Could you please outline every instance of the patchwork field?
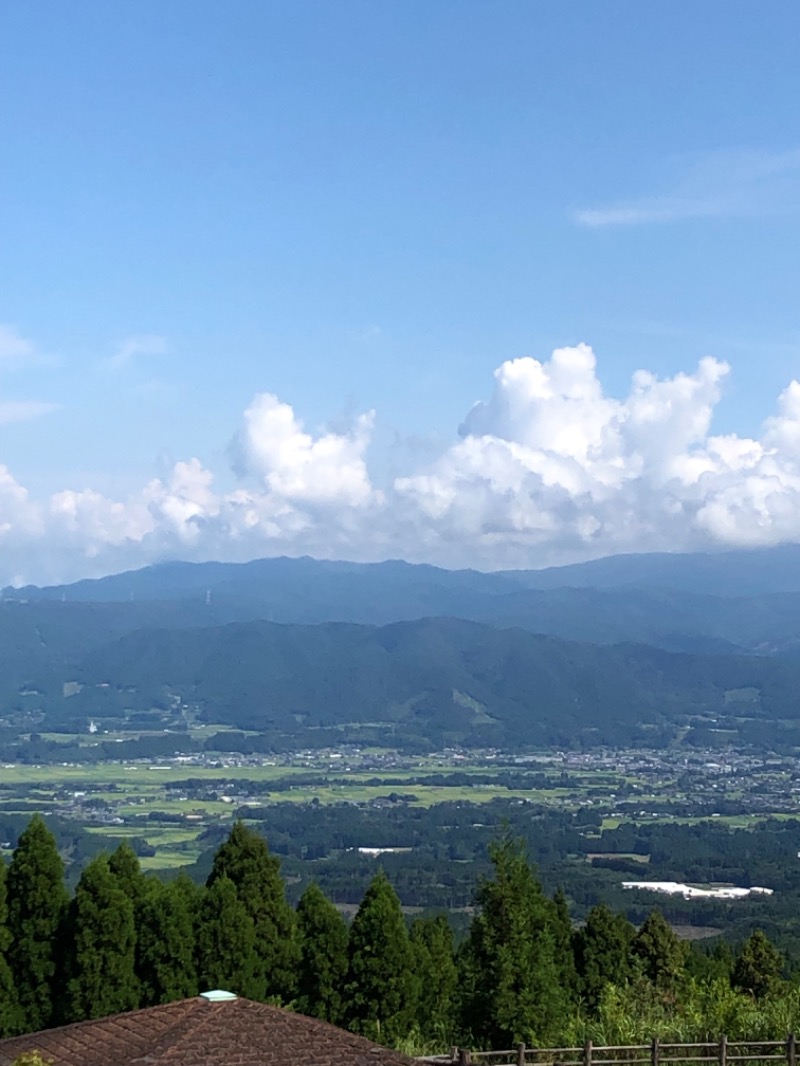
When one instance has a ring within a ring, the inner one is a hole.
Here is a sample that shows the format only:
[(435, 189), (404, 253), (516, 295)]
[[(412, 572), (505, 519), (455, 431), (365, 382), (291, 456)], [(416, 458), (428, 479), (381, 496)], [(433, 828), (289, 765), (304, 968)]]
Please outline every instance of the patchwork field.
[[(357, 807), (361, 809), (434, 808), (443, 804), (483, 805), (501, 799), (548, 810), (579, 813), (588, 838), (627, 823), (671, 822), (685, 824), (713, 819), (733, 827), (746, 827), (766, 817), (792, 818), (797, 805), (791, 764), (730, 754), (722, 761), (711, 762), (702, 752), (687, 758), (686, 753), (619, 752), (584, 755), (547, 753), (519, 758), (493, 751), (473, 752), (449, 751), (416, 757), (377, 748), (296, 752), (267, 758), (220, 753), (136, 761), (71, 762), (47, 764), (6, 764), (0, 767), (0, 813), (27, 815), (37, 810), (75, 821), (97, 838), (133, 840), (147, 869), (190, 865), (206, 847), (202, 835), (239, 817), (261, 820), (274, 804)], [(641, 863), (648, 857), (622, 851), (615, 857)], [(115, 733), (120, 742), (141, 737), (143, 733)], [(216, 726), (197, 727), (212, 736)], [(588, 860), (609, 854), (591, 851)]]

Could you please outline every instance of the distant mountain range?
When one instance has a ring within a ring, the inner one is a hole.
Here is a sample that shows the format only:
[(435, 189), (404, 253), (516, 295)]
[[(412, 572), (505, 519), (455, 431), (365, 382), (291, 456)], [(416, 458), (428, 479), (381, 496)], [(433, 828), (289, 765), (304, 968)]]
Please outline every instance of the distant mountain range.
[[(455, 617), (504, 628), (516, 627), (573, 640), (603, 643), (635, 641), (673, 650), (727, 653), (800, 654), (800, 545), (752, 552), (728, 552), (715, 555), (627, 555), (549, 570), (490, 573), (452, 571), (397, 561), (363, 564), (280, 558), (244, 563), (170, 563), (64, 586), (2, 590), (3, 602), (26, 605), (33, 627), (56, 617), (73, 618), (76, 629), (88, 628), (87, 639), (121, 634), (142, 628), (188, 628), (258, 620), (302, 624), (342, 621), (376, 625), (428, 617)], [(70, 636), (80, 644), (84, 634), (77, 632)], [(45, 608), (60, 605), (55, 614)]]
[(674, 738), (754, 740), (793, 743), (800, 721), (800, 545), (767, 550), (696, 555), (630, 555), (549, 570), (490, 573), (445, 570), (395, 561), (369, 565), (280, 558), (241, 564), (165, 564), (106, 578), (50, 588), (5, 589), (0, 604), (0, 697), (11, 716), (41, 722), (39, 728), (70, 728), (88, 717), (119, 717), (188, 702), (208, 720), (269, 734), (278, 741), (317, 744), (336, 738), (386, 737), (417, 748), (445, 743), (517, 745), (666, 742)]
[(520, 586), (537, 589), (654, 587), (727, 597), (761, 595), (800, 590), (800, 543), (769, 548), (695, 553), (659, 553), (618, 555), (578, 564), (542, 569), (485, 573), (472, 570), (448, 570), (396, 560), (370, 564), (283, 557), (260, 559), (245, 563), (165, 563), (102, 578), (49, 587), (4, 588), (2, 598), (62, 599), (92, 602), (190, 598), (210, 590), (239, 596), (262, 586), (295, 588), (310, 580), (338, 594), (342, 581), (369, 584), (373, 581), (398, 590), (408, 581), (421, 588), (436, 587), (469, 592)]

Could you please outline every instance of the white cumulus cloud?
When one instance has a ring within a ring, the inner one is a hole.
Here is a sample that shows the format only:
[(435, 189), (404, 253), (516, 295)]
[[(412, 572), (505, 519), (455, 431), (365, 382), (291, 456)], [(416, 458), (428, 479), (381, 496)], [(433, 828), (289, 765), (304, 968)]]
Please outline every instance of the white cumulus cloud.
[(643, 370), (634, 375), (629, 395), (623, 400), (607, 398), (597, 377), (594, 353), (585, 345), (555, 351), (547, 362), (529, 358), (506, 361), (495, 373), (495, 390), (488, 401), (474, 406), (461, 427), (462, 440), (450, 447), (430, 469), (397, 479), (394, 489), (416, 510), (420, 522), (447, 537), (452, 554), (462, 563), (469, 559), (477, 565), (536, 565), (621, 551), (674, 550), (718, 544), (766, 544), (800, 537), (800, 503), (797, 480), (800, 451), (800, 385), (793, 382), (779, 400), (778, 413), (766, 421), (762, 440), (711, 435), (711, 422), (729, 366), (712, 358), (704, 358), (694, 372), (663, 379)]
[(87, 486), (69, 486), (43, 500), (34, 500), (6, 467), (0, 465), (0, 540), (5, 580), (53, 581), (126, 568), (166, 558), (245, 559), (261, 555), (301, 554), (366, 560), (400, 556), (413, 560), (488, 568), (540, 566), (625, 551), (676, 550), (800, 541), (800, 382), (789, 382), (757, 437), (713, 433), (713, 421), (730, 369), (709, 356), (694, 369), (663, 378), (642, 369), (633, 376), (627, 395), (613, 398), (603, 390), (593, 350), (585, 344), (555, 350), (548, 359), (516, 358), (499, 365), (488, 397), (467, 411), (457, 436), (434, 453), (408, 454), (404, 471), (389, 484), (377, 485), (368, 466), (375, 414), (362, 413), (345, 428), (310, 430), (292, 406), (269, 392), (257, 394), (243, 413), (229, 450), (234, 478), (189, 457), (124, 498), (114, 499)]
[(360, 415), (349, 433), (325, 432), (316, 437), (306, 432), (291, 406), (269, 393), (262, 393), (255, 398), (244, 414), (244, 424), (233, 444), (234, 460), (240, 472), (260, 479), (272, 495), (292, 503), (300, 504), (363, 507), (374, 497), (364, 457), (374, 422), (374, 412)]

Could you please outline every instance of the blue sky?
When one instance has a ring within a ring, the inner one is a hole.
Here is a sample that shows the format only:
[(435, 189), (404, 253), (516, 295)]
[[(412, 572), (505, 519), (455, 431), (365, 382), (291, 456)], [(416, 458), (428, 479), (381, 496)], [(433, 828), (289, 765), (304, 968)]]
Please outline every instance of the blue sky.
[[(67, 6), (30, 0), (0, 13), (0, 536), (0, 581), (56, 580), (169, 558), (246, 557), (279, 553), (378, 558), (395, 554), (454, 566), (542, 565), (619, 551), (769, 543), (800, 539), (800, 398), (789, 386), (800, 373), (800, 71), (796, 55), (800, 8), (778, 0), (765, 7), (729, 0), (690, 5), (492, 0), (238, 0), (234, 2), (81, 0)], [(550, 360), (562, 347), (580, 354)]]

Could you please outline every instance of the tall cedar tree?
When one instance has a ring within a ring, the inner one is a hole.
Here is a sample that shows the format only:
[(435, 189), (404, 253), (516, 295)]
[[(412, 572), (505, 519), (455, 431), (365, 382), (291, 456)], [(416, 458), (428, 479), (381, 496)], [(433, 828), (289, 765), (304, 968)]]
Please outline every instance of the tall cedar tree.
[(391, 1043), (406, 1035), (413, 1022), (415, 1006), (414, 997), (413, 955), (399, 900), (382, 869), (372, 880), (363, 898), (350, 929), (348, 978), (346, 987), (347, 1021), (351, 1030), (383, 1043)]
[(621, 915), (614, 914), (606, 904), (593, 906), (587, 915), (584, 926), (575, 934), (574, 943), (576, 968), (578, 972), (580, 995), (591, 1012), (598, 1007), (603, 990), (609, 983), (621, 988), (627, 985), (633, 976), (633, 965), (631, 943), (636, 929)]
[(565, 992), (571, 1004), (575, 1004), (578, 998), (579, 986), (573, 947), (573, 930), (566, 895), (562, 887), (559, 887), (553, 896), (553, 928), (555, 956), (561, 986)]
[(68, 1017), (74, 1021), (98, 1017), (134, 1009), (139, 1006), (138, 983), (135, 973), (135, 931), (133, 902), (119, 886), (110, 870), (108, 858), (102, 854), (91, 861), (84, 870), (77, 885), (70, 912), (69, 928), (72, 943), (70, 979), (67, 988)]
[(423, 1039), (446, 1046), (452, 1043), (454, 1031), (455, 998), (458, 976), (455, 961), (452, 929), (445, 914), (427, 918), (418, 918), (412, 924), (410, 936), (414, 961), (414, 969), (417, 985), (417, 1002), (416, 1021)]
[(463, 955), (466, 977), (462, 1007), (462, 1027), (473, 1041), (491, 1048), (506, 1048), (520, 1041), (533, 1045), (545, 1046), (557, 1037), (561, 1024), (568, 1011), (566, 994), (560, 983), (560, 970), (555, 957), (554, 906), (546, 897), (518, 842), (505, 834), (489, 848), (495, 878), (481, 884), (477, 894), (478, 912), (471, 923), (469, 936)]
[(639, 961), (645, 975), (659, 991), (670, 998), (674, 996), (684, 976), (684, 968), (689, 945), (680, 941), (659, 910), (652, 910), (634, 937), (632, 943), (632, 953)]
[(296, 991), (297, 969), (299, 956), (294, 910), (286, 900), (284, 883), (280, 873), (280, 860), (269, 852), (266, 841), (238, 820), (227, 839), (217, 851), (207, 885), (210, 889), (222, 877), (229, 878), (236, 890), (236, 894), (254, 925), (255, 949), (258, 960), (253, 998), (278, 997), (287, 1001), (292, 999)]
[(343, 1019), (343, 989), (348, 967), (348, 930), (345, 921), (317, 884), (311, 883), (300, 898), (297, 910), (300, 955), (297, 1009), (301, 1012), (338, 1025)]
[(129, 844), (124, 840), (109, 857), (108, 866), (118, 885), (125, 893), (133, 904), (135, 909), (147, 891), (147, 879), (143, 873), (137, 856)]
[(784, 960), (779, 950), (775, 947), (761, 930), (755, 930), (744, 943), (734, 965), (731, 980), (732, 986), (752, 996), (757, 1000), (763, 999), (776, 990), (780, 982), (784, 966)]
[(135, 941), (134, 946), (135, 970), (137, 982), (137, 999), (141, 1002), (141, 988), (139, 987), (138, 942), (139, 929), (142, 923), (141, 909), (150, 887), (153, 882), (148, 880), (142, 872), (138, 857), (127, 841), (123, 841), (109, 857), (108, 862), (109, 869), (117, 885), (133, 904)]
[(198, 978), (202, 990), (224, 989), (246, 998), (257, 999), (263, 988), (263, 977), (259, 974), (260, 962), (256, 949), (256, 938), (254, 925), (231, 880), (224, 875), (217, 877), (205, 893), (200, 906), (196, 941)]
[(156, 881), (148, 882), (148, 890), (138, 908), (137, 937), (137, 974), (140, 982), (142, 1006), (162, 1004), (196, 995), (199, 991), (195, 953), (195, 920), (201, 892), (184, 873), (174, 880), (166, 883)]
[(20, 836), (9, 867), (7, 881), (8, 913), (8, 928), (11, 938), (8, 957), (22, 1013), (21, 1024), (24, 1031), (34, 1031), (46, 1028), (54, 1019), (57, 961), (57, 939), (69, 900), (64, 880), (64, 865), (58, 853), (55, 839), (40, 816), (36, 814)]
[(23, 1031), (21, 1011), (12, 973), (7, 958), (7, 953), (11, 943), (11, 935), (8, 929), (7, 892), (6, 880), (7, 872), (4, 861), (0, 858), (0, 1036), (4, 1037), (16, 1034)]

